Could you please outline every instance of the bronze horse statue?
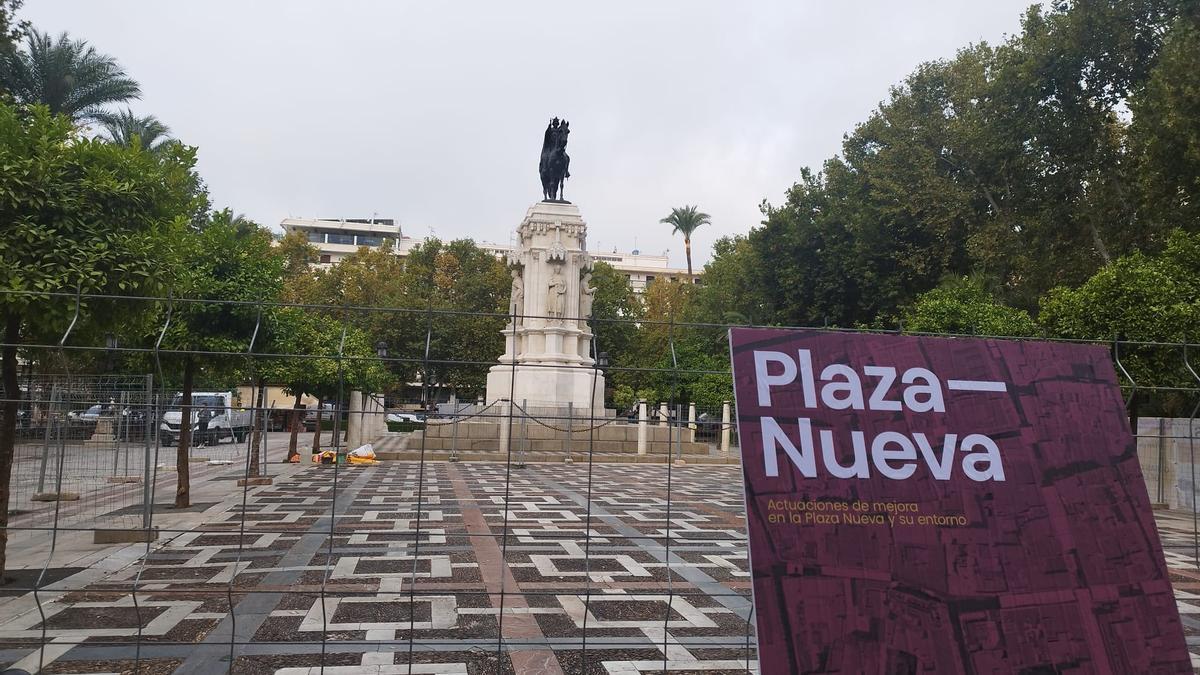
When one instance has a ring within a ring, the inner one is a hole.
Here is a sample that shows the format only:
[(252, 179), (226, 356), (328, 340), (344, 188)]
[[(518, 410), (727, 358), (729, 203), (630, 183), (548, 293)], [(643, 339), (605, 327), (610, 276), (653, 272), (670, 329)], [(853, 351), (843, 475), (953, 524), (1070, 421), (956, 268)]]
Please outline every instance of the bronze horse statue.
[(546, 128), (539, 166), (539, 171), (545, 201), (566, 201), (563, 197), (565, 180), (570, 177), (569, 170), (570, 159), (565, 150), (569, 132), (569, 122), (554, 117)]

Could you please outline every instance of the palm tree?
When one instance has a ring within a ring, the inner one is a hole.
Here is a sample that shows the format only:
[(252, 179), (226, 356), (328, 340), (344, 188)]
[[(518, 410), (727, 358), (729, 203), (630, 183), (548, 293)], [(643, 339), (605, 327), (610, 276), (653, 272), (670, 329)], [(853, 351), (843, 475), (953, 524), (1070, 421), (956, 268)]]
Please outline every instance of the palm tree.
[(140, 98), (140, 87), (112, 57), (98, 52), (82, 40), (71, 40), (65, 32), (55, 38), (31, 28), (27, 37), (25, 50), (17, 50), (0, 57), (0, 89), (8, 90), (18, 103), (46, 105), (52, 113), (67, 115), (77, 123), (96, 118), (104, 105)]
[(106, 132), (108, 140), (115, 144), (131, 147), (136, 146), (148, 151), (156, 151), (175, 141), (169, 135), (169, 128), (152, 115), (137, 117), (129, 109), (117, 113), (101, 112), (94, 116)]
[(697, 205), (681, 207), (673, 208), (671, 214), (659, 221), (663, 223), (673, 225), (673, 230), (672, 234), (681, 233), (684, 238), (685, 249), (689, 278), (692, 274), (691, 235), (699, 226), (711, 224), (709, 214), (697, 211)]

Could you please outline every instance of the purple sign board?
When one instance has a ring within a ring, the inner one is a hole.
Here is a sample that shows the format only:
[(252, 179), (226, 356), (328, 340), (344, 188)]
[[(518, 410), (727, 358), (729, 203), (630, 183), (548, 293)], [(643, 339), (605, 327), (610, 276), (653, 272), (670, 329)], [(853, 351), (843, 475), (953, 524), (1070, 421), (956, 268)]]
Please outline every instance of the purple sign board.
[(1106, 348), (1077, 344), (898, 336), (773, 329), (732, 329), (731, 342), (761, 669), (763, 673), (1191, 673), (1179, 615), (1115, 373)]

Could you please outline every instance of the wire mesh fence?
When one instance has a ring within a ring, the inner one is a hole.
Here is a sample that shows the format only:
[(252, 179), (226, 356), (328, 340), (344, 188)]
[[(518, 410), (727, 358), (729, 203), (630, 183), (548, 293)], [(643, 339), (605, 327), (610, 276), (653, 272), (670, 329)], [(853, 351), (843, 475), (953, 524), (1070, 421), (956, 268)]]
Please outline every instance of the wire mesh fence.
[[(441, 310), (62, 296), (73, 308), (59, 330), (21, 341), (18, 395), (4, 398), (17, 420), (6, 525), (8, 584), (0, 588), (0, 662), (32, 672), (529, 673), (758, 672), (737, 433), (732, 421), (732, 382), (720, 363), (726, 326), (657, 319), (585, 321), (594, 343), (570, 368), (585, 374), (585, 396), (567, 396), (564, 404), (488, 392), (488, 375), (508, 368), (511, 393), (518, 361), (487, 360), (438, 345), (470, 319), (485, 320), (492, 340), (518, 317)], [(1113, 355), (1126, 392), (1139, 455), (1170, 566), (1179, 579), (1200, 581), (1194, 464), (1200, 391), (1190, 345), (1113, 341)], [(174, 332), (190, 304), (252, 317), (224, 340), (192, 344)], [(291, 311), (326, 317), (336, 326), (331, 339), (298, 345), (275, 318)], [(91, 324), (100, 308), (117, 301), (145, 318), (137, 332), (113, 339)], [(623, 328), (657, 331), (663, 339), (655, 359), (609, 347), (605, 337)], [(355, 332), (401, 323), (412, 330), (401, 339), (355, 341)]]

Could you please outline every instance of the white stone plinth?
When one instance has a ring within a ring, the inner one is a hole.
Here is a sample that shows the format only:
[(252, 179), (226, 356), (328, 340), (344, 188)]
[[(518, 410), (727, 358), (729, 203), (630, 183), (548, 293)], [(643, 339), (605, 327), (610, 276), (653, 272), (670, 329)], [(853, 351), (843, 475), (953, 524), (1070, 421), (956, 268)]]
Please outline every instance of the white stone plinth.
[(518, 403), (525, 401), (531, 407), (565, 407), (570, 403), (577, 411), (592, 410), (595, 415), (602, 415), (604, 407), (604, 377), (590, 369), (534, 366), (530, 365), (500, 365), (492, 367), (487, 377), (488, 401), (510, 398)]
[(592, 290), (590, 284), (591, 258), (587, 252), (586, 225), (577, 206), (568, 203), (540, 202), (531, 206), (517, 229), (518, 244), (507, 259), (513, 278), (510, 306), (511, 320), (504, 330), (505, 352), (488, 374), (486, 400), (492, 402), (503, 399), (522, 400), (541, 407), (565, 407), (569, 404), (580, 410), (603, 411), (604, 379), (593, 369), (592, 334), (588, 322), (591, 316)]

